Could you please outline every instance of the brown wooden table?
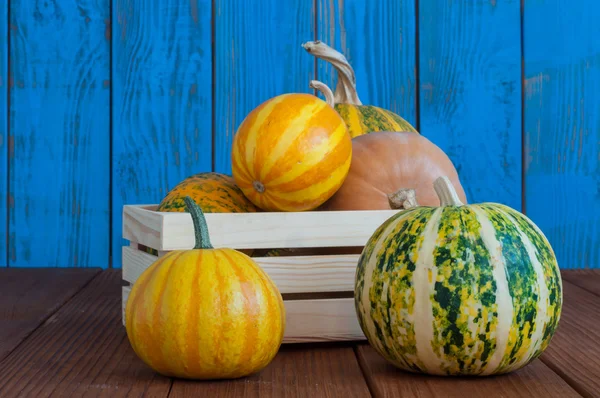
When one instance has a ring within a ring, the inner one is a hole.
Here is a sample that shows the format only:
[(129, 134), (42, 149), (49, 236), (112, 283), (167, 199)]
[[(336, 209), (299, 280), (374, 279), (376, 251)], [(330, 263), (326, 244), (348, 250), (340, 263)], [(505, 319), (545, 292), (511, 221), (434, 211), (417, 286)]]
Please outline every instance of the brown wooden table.
[(284, 346), (270, 365), (259, 374), (235, 381), (197, 382), (174, 380), (160, 376), (145, 366), (132, 351), (121, 322), (121, 274), (120, 270), (78, 269), (0, 269), (0, 397), (146, 396), (159, 397), (197, 396), (202, 397), (362, 397), (377, 396), (410, 397), (600, 397), (600, 271), (564, 271), (564, 307), (559, 329), (547, 351), (540, 358), (521, 370), (508, 375), (485, 378), (451, 378), (420, 376), (401, 372), (390, 366), (365, 343), (321, 344)]

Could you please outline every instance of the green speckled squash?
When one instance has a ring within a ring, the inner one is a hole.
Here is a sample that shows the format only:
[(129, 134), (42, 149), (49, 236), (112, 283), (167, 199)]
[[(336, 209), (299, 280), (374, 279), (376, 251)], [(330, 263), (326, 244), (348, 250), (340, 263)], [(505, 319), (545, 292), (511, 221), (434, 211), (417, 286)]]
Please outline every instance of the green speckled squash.
[(386, 109), (370, 105), (363, 105), (358, 95), (356, 87), (356, 77), (353, 69), (343, 54), (337, 51), (321, 41), (311, 41), (303, 44), (303, 48), (312, 55), (329, 63), (336, 69), (338, 79), (334, 94), (328, 86), (321, 82), (314, 80), (310, 82), (310, 87), (321, 92), (329, 105), (337, 111), (345, 122), (352, 138), (372, 132), (381, 131), (394, 131), (417, 132), (415, 128), (407, 121), (397, 114)]
[(433, 183), (441, 204), (440, 208), (419, 206), (397, 213), (378, 228), (365, 246), (358, 263), (355, 290), (355, 305), (360, 325), (370, 344), (388, 361), (404, 370), (439, 375), (489, 375), (505, 373), (521, 368), (540, 355), (547, 347), (558, 325), (562, 306), (562, 283), (555, 255), (547, 239), (532, 221), (520, 213), (502, 204), (490, 203), (463, 205), (447, 177), (441, 177)]

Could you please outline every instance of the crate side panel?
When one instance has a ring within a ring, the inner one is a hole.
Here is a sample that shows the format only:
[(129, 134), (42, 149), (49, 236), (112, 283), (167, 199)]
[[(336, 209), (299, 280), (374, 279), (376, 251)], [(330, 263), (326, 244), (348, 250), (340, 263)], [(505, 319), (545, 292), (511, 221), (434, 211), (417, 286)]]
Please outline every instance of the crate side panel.
[(148, 210), (142, 206), (124, 206), (123, 211), (123, 217), (122, 234), (124, 239), (144, 245), (153, 248), (160, 248), (162, 244), (163, 218), (163, 213)]
[[(212, 244), (216, 247), (242, 248), (246, 249), (267, 248), (338, 247), (363, 246), (378, 227), (398, 211), (384, 211), (304, 212), (294, 213), (218, 213), (206, 214)], [(162, 245), (159, 250), (170, 250), (189, 249), (195, 246), (191, 216), (186, 213), (165, 213)]]
[(307, 300), (285, 301), (286, 315), (286, 329), (284, 335), (284, 343), (316, 342), (323, 341), (348, 341), (365, 339), (357, 319), (353, 298), (346, 298), (342, 299), (325, 299)]
[[(332, 255), (330, 256), (301, 256), (279, 257), (257, 257), (253, 259), (261, 266), (274, 282), (282, 294), (293, 293), (308, 293), (354, 291), (354, 278), (359, 255)], [(139, 277), (158, 257), (130, 247), (123, 247), (123, 279), (133, 284)]]

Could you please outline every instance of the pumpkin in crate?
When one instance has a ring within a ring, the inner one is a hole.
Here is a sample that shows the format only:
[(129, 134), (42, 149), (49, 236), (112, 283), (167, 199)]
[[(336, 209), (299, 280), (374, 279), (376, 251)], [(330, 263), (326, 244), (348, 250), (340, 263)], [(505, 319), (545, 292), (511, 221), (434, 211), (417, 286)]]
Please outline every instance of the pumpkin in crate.
[(239, 127), (233, 140), (232, 155), (232, 174), (235, 181), (248, 199), (261, 209), (269, 211), (303, 211), (315, 209), (329, 198), (342, 184), (350, 167), (352, 151), (351, 140), (344, 122), (336, 111), (325, 102), (313, 95), (298, 93), (296, 94), (283, 94), (266, 101), (249, 113)]
[(458, 174), (452, 162), (444, 152), (424, 136), (410, 132), (375, 132), (352, 138), (353, 158), (348, 175), (340, 189), (325, 203), (321, 206), (319, 210), (379, 210), (402, 209), (419, 204), (425, 206), (439, 206), (439, 200), (432, 185), (435, 179), (443, 175), (448, 176), (456, 188), (462, 201), (466, 203), (466, 195), (460, 183)]
[[(244, 195), (231, 176), (225, 174), (214, 172), (203, 172), (192, 175), (186, 178), (171, 189), (158, 205), (156, 211), (161, 212), (186, 212), (185, 197), (190, 196), (206, 213), (225, 213), (256, 212), (258, 210)], [(158, 255), (158, 250), (151, 248), (144, 248), (147, 253), (154, 255)], [(245, 249), (241, 252), (250, 255), (254, 252), (250, 249)]]
[(558, 325), (562, 304), (562, 281), (554, 253), (547, 239), (534, 223), (521, 213), (502, 204), (490, 203), (463, 205), (449, 179), (444, 176), (434, 182), (441, 203), (440, 207), (419, 206), (399, 212), (380, 226), (368, 241), (359, 259), (355, 282), (355, 307), (361, 328), (373, 348), (391, 363), (404, 370), (439, 375), (490, 375), (506, 373), (521, 368), (540, 355), (547, 347)]
[(217, 249), (212, 248), (205, 219), (202, 210), (188, 196), (185, 200), (194, 222), (196, 245), (194, 249), (172, 251), (159, 259), (146, 269), (132, 287), (126, 306), (125, 317), (127, 336), (135, 352), (146, 364), (159, 373), (166, 376), (193, 379), (218, 379), (242, 377), (259, 371), (273, 359), (282, 343), (285, 326), (285, 310), (281, 294), (270, 278), (254, 260), (239, 251), (225, 248)]
[(310, 82), (310, 87), (319, 90), (324, 96), (327, 102), (337, 110), (347, 124), (351, 138), (364, 134), (376, 131), (417, 131), (410, 123), (397, 114), (383, 108), (370, 105), (363, 105), (357, 94), (355, 73), (345, 56), (321, 41), (310, 41), (302, 45), (307, 52), (318, 58), (329, 62), (337, 70), (337, 85), (334, 93), (324, 83), (314, 80)]
[(246, 198), (231, 176), (214, 172), (205, 172), (193, 175), (183, 180), (172, 189), (168, 193), (161, 201), (156, 210), (160, 212), (182, 212), (186, 211), (184, 198), (189, 195), (206, 213), (222, 213), (253, 212), (257, 211), (256, 207)]

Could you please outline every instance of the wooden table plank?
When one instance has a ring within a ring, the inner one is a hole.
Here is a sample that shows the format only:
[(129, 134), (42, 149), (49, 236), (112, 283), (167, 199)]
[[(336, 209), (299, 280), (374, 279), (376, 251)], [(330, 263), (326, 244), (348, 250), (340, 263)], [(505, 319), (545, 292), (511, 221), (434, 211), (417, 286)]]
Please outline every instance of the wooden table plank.
[(581, 396), (574, 390), (560, 377), (539, 360), (535, 361), (518, 371), (505, 375), (489, 377), (438, 377), (408, 373), (400, 370), (385, 361), (371, 346), (365, 344), (358, 346), (358, 356), (374, 397), (442, 397), (483, 397), (489, 398), (496, 397), (528, 397), (536, 396), (570, 398)]
[(52, 268), (36, 269), (26, 269), (6, 268), (0, 270), (0, 361), (4, 358), (41, 324), (68, 300), (72, 297), (98, 273), (100, 269), (56, 269)]
[(600, 296), (600, 269), (588, 269), (584, 270), (563, 270), (561, 273), (563, 280), (566, 280), (588, 291)]
[(582, 395), (588, 397), (600, 397), (600, 297), (581, 288), (565, 280), (563, 284), (564, 303), (560, 322), (556, 333), (546, 351), (541, 357), (542, 361), (567, 381)]
[(112, 397), (131, 395), (167, 396), (171, 385), (171, 380), (158, 375), (140, 361), (131, 349), (121, 322), (121, 270), (107, 270), (95, 277), (88, 286), (75, 296), (41, 326), (24, 342), (0, 363), (0, 397), (23, 396), (45, 397), (50, 395), (57, 396), (104, 395)]
[(313, 345), (284, 346), (275, 358), (264, 370), (255, 375), (242, 379), (230, 381), (200, 382), (183, 381), (175, 380), (170, 397), (184, 397), (188, 396), (209, 397), (310, 397), (369, 397), (370, 393), (352, 348), (347, 345), (322, 345)]

